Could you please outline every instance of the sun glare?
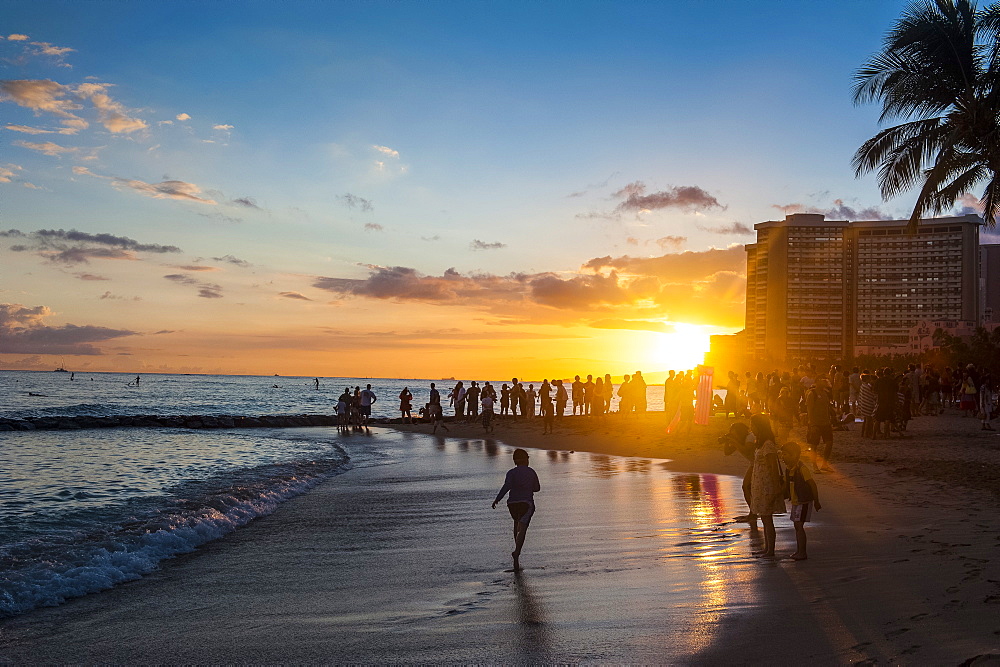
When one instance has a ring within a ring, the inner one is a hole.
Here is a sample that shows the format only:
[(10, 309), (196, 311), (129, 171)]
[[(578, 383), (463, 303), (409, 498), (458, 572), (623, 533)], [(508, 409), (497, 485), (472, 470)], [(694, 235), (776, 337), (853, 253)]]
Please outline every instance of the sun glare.
[(704, 358), (709, 349), (709, 334), (704, 327), (682, 323), (674, 323), (675, 332), (659, 335), (650, 352), (650, 360), (657, 370), (684, 370), (693, 368), (704, 362)]

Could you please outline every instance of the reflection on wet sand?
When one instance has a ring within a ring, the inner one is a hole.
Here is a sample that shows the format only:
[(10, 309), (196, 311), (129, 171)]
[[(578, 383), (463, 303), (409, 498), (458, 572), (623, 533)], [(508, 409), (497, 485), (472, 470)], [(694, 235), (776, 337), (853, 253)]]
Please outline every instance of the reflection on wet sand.
[(518, 644), (525, 662), (546, 662), (550, 653), (550, 642), (549, 629), (546, 619), (545, 610), (540, 600), (534, 593), (529, 577), (522, 572), (514, 572), (514, 594), (517, 607), (515, 617), (517, 621)]

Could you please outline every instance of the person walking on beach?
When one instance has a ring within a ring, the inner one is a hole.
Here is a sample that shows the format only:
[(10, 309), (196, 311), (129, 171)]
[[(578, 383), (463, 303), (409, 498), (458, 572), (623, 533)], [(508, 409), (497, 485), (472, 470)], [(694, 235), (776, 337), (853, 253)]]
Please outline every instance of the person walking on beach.
[(441, 404), (440, 393), (436, 388), (435, 382), (430, 384), (430, 393), (429, 402), (427, 408), (428, 412), (428, 416), (433, 424), (433, 428), (432, 433), (436, 433), (438, 426), (442, 427), (447, 431), (451, 430), (443, 423), (443, 409)]
[(764, 551), (753, 554), (758, 557), (773, 558), (775, 550), (775, 531), (773, 514), (783, 514), (785, 510), (783, 487), (778, 458), (778, 450), (770, 423), (766, 416), (758, 414), (751, 417), (751, 430), (756, 439), (751, 487), (750, 511), (760, 517), (764, 528)]
[(500, 399), (501, 417), (508, 417), (511, 403), (511, 391), (506, 383), (503, 383), (500, 391)]
[(504, 496), (508, 494), (507, 506), (513, 521), (513, 529), (515, 548), (511, 555), (513, 559), (513, 571), (520, 571), (519, 557), (523, 547), (527, 530), (535, 510), (533, 494), (540, 491), (540, 484), (537, 474), (529, 465), (529, 454), (523, 449), (518, 448), (514, 451), (512, 456), (515, 466), (507, 472), (504, 483), (492, 504), (494, 509)]
[(584, 399), (583, 386), (579, 375), (576, 375), (571, 385), (571, 397), (573, 405), (573, 415), (578, 414), (578, 407), (580, 416), (584, 414), (584, 407), (583, 403)]
[(789, 557), (794, 560), (807, 560), (807, 541), (804, 524), (810, 520), (813, 505), (818, 512), (821, 508), (817, 486), (808, 468), (801, 460), (801, 448), (796, 442), (786, 442), (781, 449), (782, 459), (785, 465), (784, 483), (785, 489), (785, 497), (789, 499), (791, 506), (790, 518), (794, 526), (796, 537), (796, 551)]

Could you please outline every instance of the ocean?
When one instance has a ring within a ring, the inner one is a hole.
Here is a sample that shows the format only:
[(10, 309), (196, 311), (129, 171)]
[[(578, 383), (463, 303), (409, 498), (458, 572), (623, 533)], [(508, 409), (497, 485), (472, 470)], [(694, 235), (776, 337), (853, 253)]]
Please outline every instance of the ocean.
[[(193, 430), (178, 428), (112, 428), (65, 431), (0, 431), (0, 617), (7, 617), (114, 586), (155, 571), (163, 560), (191, 551), (274, 511), (282, 502), (306, 492), (325, 480), (356, 468), (400, 462), (407, 452), (384, 444), (377, 438), (359, 438), (328, 428)], [(0, 371), (0, 416), (8, 418), (125, 415), (218, 415), (329, 414), (342, 389), (371, 383), (380, 400), (373, 407), (373, 418), (398, 416), (398, 395), (404, 386), (413, 391), (415, 408), (426, 402), (430, 380), (342, 378), (315, 378), (149, 374), (138, 377), (124, 374)], [(657, 390), (650, 390), (650, 409), (658, 409)], [(454, 381), (436, 381), (445, 394)]]

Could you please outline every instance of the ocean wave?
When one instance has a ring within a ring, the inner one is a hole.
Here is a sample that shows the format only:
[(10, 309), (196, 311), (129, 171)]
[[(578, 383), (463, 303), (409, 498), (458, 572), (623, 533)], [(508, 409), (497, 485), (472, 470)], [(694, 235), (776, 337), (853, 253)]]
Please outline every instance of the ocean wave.
[(14, 616), (42, 606), (55, 606), (71, 598), (107, 589), (124, 582), (137, 579), (155, 570), (163, 560), (193, 551), (199, 546), (228, 534), (259, 517), (271, 514), (282, 502), (301, 494), (346, 468), (349, 457), (341, 450), (338, 456), (328, 460), (274, 464), (229, 475), (227, 480), (204, 481), (178, 489), (172, 496), (162, 498), (159, 506), (115, 523), (48, 537), (30, 539), (8, 545), (0, 553), (0, 617)]

